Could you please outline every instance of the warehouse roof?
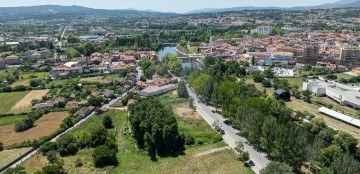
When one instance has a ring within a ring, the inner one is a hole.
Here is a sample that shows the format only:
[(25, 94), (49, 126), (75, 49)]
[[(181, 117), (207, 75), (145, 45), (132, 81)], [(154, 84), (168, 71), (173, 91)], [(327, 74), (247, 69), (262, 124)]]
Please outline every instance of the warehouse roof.
[(321, 112), (332, 117), (347, 123), (357, 127), (360, 127), (360, 120), (354, 118), (341, 113), (335, 111), (327, 108), (325, 107), (320, 107), (322, 108), (317, 109)]

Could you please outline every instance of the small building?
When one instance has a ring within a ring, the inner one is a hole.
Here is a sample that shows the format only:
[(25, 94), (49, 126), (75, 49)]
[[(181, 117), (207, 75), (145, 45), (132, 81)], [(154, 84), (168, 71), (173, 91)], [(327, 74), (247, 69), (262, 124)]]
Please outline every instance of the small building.
[(44, 103), (39, 103), (34, 105), (32, 108), (32, 110), (45, 109), (53, 109), (54, 107), (54, 103), (52, 101), (48, 101)]
[(102, 93), (104, 97), (108, 98), (112, 98), (114, 95), (114, 90), (110, 90), (108, 89), (104, 91), (102, 92), (104, 93)]
[(83, 118), (87, 117), (88, 115), (92, 113), (95, 109), (95, 107), (91, 106), (87, 107), (84, 107), (79, 110), (74, 114), (77, 115), (78, 115), (82, 117)]
[(67, 104), (68, 100), (65, 98), (61, 96), (59, 97), (57, 97), (53, 102), (55, 107), (57, 107), (61, 105), (64, 106)]
[(280, 99), (285, 101), (289, 101), (290, 99), (290, 93), (287, 91), (283, 89), (278, 89), (274, 91), (274, 96), (275, 94), (276, 99)]
[(151, 86), (144, 89), (145, 90), (140, 91), (140, 95), (146, 97), (161, 95), (168, 92), (176, 89), (176, 85), (172, 84), (167, 84), (169, 85), (160, 86), (162, 87), (156, 86)]

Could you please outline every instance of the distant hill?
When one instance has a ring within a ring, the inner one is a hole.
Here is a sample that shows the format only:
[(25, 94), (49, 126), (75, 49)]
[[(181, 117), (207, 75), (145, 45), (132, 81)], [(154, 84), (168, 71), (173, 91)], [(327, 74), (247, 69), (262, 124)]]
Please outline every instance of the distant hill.
[(259, 10), (270, 9), (274, 10), (278, 9), (293, 10), (312, 9), (318, 9), (337, 8), (357, 7), (360, 7), (360, 0), (342, 0), (332, 3), (328, 3), (320, 5), (314, 6), (308, 6), (292, 7), (288, 8), (276, 7), (260, 7), (248, 6), (242, 7), (222, 8), (210, 8), (193, 10), (189, 12), (186, 13), (189, 14), (208, 13), (216, 13), (234, 11), (253, 10)]
[(143, 11), (130, 9), (124, 10), (116, 10), (96, 9), (79, 6), (70, 6), (48, 5), (41, 5), (39, 6), (17, 7), (0, 7), (0, 16), (19, 16), (19, 18), (26, 18), (27, 15), (33, 16), (59, 14), (73, 14), (94, 15), (98, 15), (121, 16), (125, 16), (129, 15), (137, 17), (166, 17), (175, 16), (179, 14), (173, 13), (164, 13), (152, 11)]

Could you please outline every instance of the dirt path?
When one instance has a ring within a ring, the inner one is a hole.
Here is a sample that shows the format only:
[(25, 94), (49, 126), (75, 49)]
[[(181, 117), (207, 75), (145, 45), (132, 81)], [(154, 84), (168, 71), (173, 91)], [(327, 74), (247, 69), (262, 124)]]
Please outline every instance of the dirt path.
[(217, 152), (225, 150), (229, 150), (232, 149), (228, 146), (224, 146), (226, 147), (216, 148), (218, 149), (213, 149), (206, 151), (198, 153), (193, 155), (195, 157), (199, 157), (211, 154)]
[(31, 101), (34, 99), (42, 99), (42, 97), (46, 95), (49, 91), (49, 89), (44, 89), (46, 90), (33, 90), (30, 92), (25, 96), (16, 104), (11, 108), (11, 112), (22, 112), (26, 111), (30, 106), (31, 108)]

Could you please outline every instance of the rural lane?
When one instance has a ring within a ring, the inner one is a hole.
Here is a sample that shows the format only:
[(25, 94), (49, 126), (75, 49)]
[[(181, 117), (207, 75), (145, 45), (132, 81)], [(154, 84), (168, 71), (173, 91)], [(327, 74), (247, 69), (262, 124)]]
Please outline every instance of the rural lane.
[(244, 150), (248, 152), (251, 160), (254, 162), (255, 166), (252, 166), (251, 169), (256, 173), (260, 173), (261, 169), (265, 168), (270, 161), (266, 158), (267, 155), (258, 151), (252, 146), (251, 146), (247, 143), (248, 141), (242, 136), (240, 136), (239, 131), (230, 126), (225, 124), (224, 121), (225, 120), (222, 116), (217, 113), (213, 113), (214, 108), (207, 106), (203, 103), (197, 101), (199, 100), (196, 94), (187, 86), (186, 84), (189, 95), (194, 98), (194, 102), (196, 102), (196, 107), (198, 112), (211, 127), (213, 123), (218, 121), (221, 126), (222, 126), (225, 133), (223, 136), (224, 141), (231, 147), (234, 148), (236, 147), (236, 142), (243, 142), (244, 148)]

